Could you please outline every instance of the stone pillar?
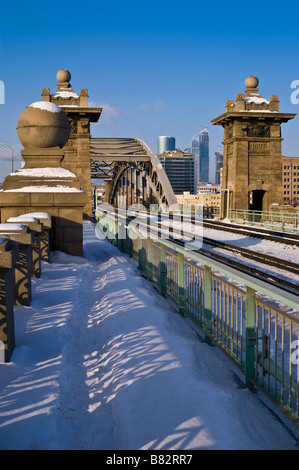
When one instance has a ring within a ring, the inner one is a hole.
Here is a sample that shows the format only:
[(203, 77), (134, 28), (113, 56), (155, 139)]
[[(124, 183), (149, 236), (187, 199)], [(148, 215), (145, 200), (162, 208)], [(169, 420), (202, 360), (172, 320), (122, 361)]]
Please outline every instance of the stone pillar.
[(295, 117), (295, 114), (280, 113), (279, 108), (279, 98), (273, 94), (268, 101), (258, 93), (258, 79), (254, 76), (249, 76), (245, 81), (246, 90), (244, 94), (240, 93), (236, 95), (236, 100), (227, 100), (226, 104), (225, 113), (211, 121), (213, 125), (222, 125), (224, 129), (224, 141), (223, 168), (221, 186), (222, 202), (221, 217), (225, 217), (228, 213), (226, 205), (229, 200), (229, 209), (239, 209), (269, 211), (273, 203), (278, 204), (283, 203), (281, 136), (281, 124), (287, 122)]
[(88, 102), (88, 90), (84, 88), (80, 90), (80, 94), (74, 92), (70, 85), (71, 73), (67, 70), (63, 69), (57, 72), (57, 89), (55, 93), (50, 94), (50, 88), (44, 88), (42, 92), (42, 100), (54, 103), (63, 109), (69, 120), (70, 124), (70, 137), (64, 149), (64, 157), (62, 161), (62, 167), (75, 173), (79, 180), (81, 186), (87, 195), (87, 202), (84, 208), (84, 218), (90, 219), (92, 215), (91, 175), (90, 172), (90, 140), (91, 136), (90, 129), (90, 123), (98, 121), (102, 112), (102, 108), (89, 107)]

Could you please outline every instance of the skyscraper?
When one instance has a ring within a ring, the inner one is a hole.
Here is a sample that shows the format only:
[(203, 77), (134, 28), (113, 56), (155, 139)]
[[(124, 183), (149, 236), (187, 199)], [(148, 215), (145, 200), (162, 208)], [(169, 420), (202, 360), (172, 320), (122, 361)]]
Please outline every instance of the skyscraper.
[(196, 181), (196, 185), (200, 180), (199, 178), (200, 174), (200, 170), (199, 151), (199, 139), (194, 137), (191, 142), (191, 153), (193, 153), (195, 160)]
[(199, 182), (209, 182), (209, 133), (207, 129), (200, 131), (199, 136)]
[(157, 142), (157, 153), (158, 155), (161, 154), (166, 151), (171, 151), (175, 150), (175, 138), (170, 136), (159, 136)]
[(194, 155), (183, 152), (180, 150), (176, 150), (171, 152), (163, 152), (163, 154), (159, 156), (160, 161), (167, 175), (171, 185), (175, 194), (182, 194), (186, 191), (192, 194), (197, 193), (196, 189), (194, 168), (195, 166)]
[(216, 160), (216, 164), (215, 179), (215, 183), (219, 185), (220, 184), (220, 180), (221, 168), (223, 168), (223, 150), (219, 150), (221, 151), (215, 152)]

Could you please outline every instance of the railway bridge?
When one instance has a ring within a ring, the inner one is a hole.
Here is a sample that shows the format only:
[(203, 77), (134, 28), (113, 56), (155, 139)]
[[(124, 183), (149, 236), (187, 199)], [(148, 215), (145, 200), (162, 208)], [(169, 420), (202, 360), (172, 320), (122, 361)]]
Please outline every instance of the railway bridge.
[[(60, 251), (79, 256), (73, 251), (75, 239), (81, 248), (83, 213), (90, 216), (91, 202), (91, 179), (103, 179), (106, 184), (105, 202), (111, 206), (126, 207), (139, 204), (148, 209), (152, 203), (167, 210), (177, 202), (169, 181), (157, 156), (145, 142), (136, 138), (91, 138), (90, 123), (99, 120), (102, 109), (88, 107), (87, 90), (82, 89), (79, 96), (70, 87), (70, 74), (65, 70), (57, 75), (59, 81), (56, 93), (51, 95), (49, 89), (43, 89), (42, 99), (51, 103), (33, 103), (29, 108), (38, 138), (41, 132), (39, 115), (49, 121), (49, 110), (55, 110), (51, 119), (62, 117), (60, 106), (66, 115), (67, 144), (58, 150), (55, 132), (52, 143), (44, 148), (30, 145), (22, 153), (27, 165), (22, 172), (7, 177), (2, 197), (1, 215), (3, 239), (0, 243), (0, 281), (6, 290), (0, 301), (1, 322), (0, 336), (3, 346), (4, 359), (7, 363), (14, 348), (14, 304), (29, 306), (31, 299), (31, 279), (34, 273), (31, 266), (48, 260), (42, 259), (41, 242), (46, 244), (46, 251)], [(120, 210), (116, 217), (102, 206), (95, 212), (97, 226), (91, 225), (95, 234), (102, 235), (137, 262), (140, 273), (151, 282), (162, 297), (168, 297), (177, 307), (178, 313), (193, 320), (202, 332), (202, 341), (220, 346), (244, 373), (244, 382), (250, 389), (261, 387), (298, 423), (299, 417), (299, 361), (293, 361), (299, 339), (299, 323), (298, 282), (278, 281), (281, 274), (273, 276), (258, 266), (251, 268), (231, 260), (237, 247), (216, 243), (218, 249), (226, 250), (226, 254), (215, 254), (215, 250), (190, 249), (187, 242), (176, 236), (176, 228), (172, 220), (172, 236), (166, 236), (162, 213), (151, 221), (149, 232), (147, 220), (148, 212), (144, 211), (145, 222), (133, 225), (131, 216)], [(283, 269), (299, 276), (298, 263), (286, 262)], [(85, 290), (98, 306), (99, 291), (97, 287)], [(126, 300), (128, 290), (119, 290), (120, 302)], [(268, 256), (268, 267), (278, 262), (281, 270), (282, 263)], [(17, 269), (23, 283), (16, 283), (14, 275)], [(98, 278), (103, 275), (96, 262), (94, 269)], [(100, 260), (101, 254), (92, 241), (92, 250), (97, 250), (96, 258)], [(115, 249), (107, 244), (106, 248), (116, 257)], [(253, 257), (244, 248), (241, 256)], [(211, 244), (211, 240), (200, 238), (201, 243)], [(19, 253), (20, 247), (24, 251), (25, 263)], [(297, 241), (288, 237), (288, 243), (295, 245)], [(261, 260), (259, 256), (252, 261), (258, 265)], [(51, 157), (53, 161), (52, 167), (47, 168)], [(79, 314), (85, 313), (85, 303)], [(33, 220), (27, 221), (30, 213)], [(157, 238), (151, 237), (155, 231)]]
[(157, 204), (161, 207), (168, 207), (177, 203), (176, 198), (171, 185), (165, 172), (158, 158), (151, 148), (142, 140), (135, 138), (91, 138), (90, 145), (90, 153), (91, 179), (104, 179), (106, 187), (105, 198), (105, 202), (116, 206), (120, 197), (125, 201), (125, 205), (140, 204), (147, 208), (152, 204)]

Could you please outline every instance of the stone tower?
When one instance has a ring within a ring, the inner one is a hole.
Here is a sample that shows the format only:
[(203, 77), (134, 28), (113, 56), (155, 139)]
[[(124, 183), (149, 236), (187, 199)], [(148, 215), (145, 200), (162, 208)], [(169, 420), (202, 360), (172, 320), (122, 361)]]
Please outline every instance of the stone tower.
[(263, 98), (258, 92), (259, 79), (251, 75), (245, 79), (245, 94), (237, 94), (235, 101), (227, 99), (225, 113), (212, 120), (213, 125), (222, 125), (224, 129), (224, 139), (223, 168), (221, 188), (221, 218), (227, 217), (229, 209), (238, 209), (268, 211), (272, 204), (283, 204), (282, 166), (281, 138), (281, 124), (294, 118), (295, 114), (281, 113), (279, 109), (279, 99), (277, 95), (272, 95), (269, 100)]
[(17, 130), (19, 139), (24, 148), (21, 153), (25, 163), (23, 168), (7, 176), (3, 184), (3, 191), (0, 191), (1, 223), (5, 223), (9, 218), (34, 212), (44, 212), (50, 215), (52, 219), (52, 228), (51, 233), (53, 250), (60, 250), (72, 255), (83, 256), (83, 209), (86, 205), (88, 195), (82, 189), (78, 178), (74, 173), (61, 167), (61, 161), (63, 161), (65, 145), (70, 134), (70, 125), (67, 117), (60, 107), (52, 103), (40, 101), (33, 103), (24, 110), (18, 119)]
[(70, 136), (68, 141), (64, 148), (64, 158), (61, 164), (62, 167), (75, 173), (79, 180), (82, 188), (87, 194), (87, 203), (84, 209), (84, 218), (91, 218), (92, 214), (91, 182), (90, 167), (90, 122), (98, 122), (103, 108), (88, 107), (88, 89), (81, 89), (79, 94), (75, 93), (70, 84), (71, 76), (70, 71), (63, 69), (57, 72), (58, 87), (55, 93), (50, 94), (50, 88), (43, 88), (42, 93), (42, 100), (54, 103), (60, 107), (68, 117), (70, 124)]

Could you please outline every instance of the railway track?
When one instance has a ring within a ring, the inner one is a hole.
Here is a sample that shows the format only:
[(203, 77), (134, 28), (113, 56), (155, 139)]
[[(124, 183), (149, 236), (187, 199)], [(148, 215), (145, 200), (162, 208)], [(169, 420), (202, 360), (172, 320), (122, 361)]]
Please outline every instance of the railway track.
[[(231, 258), (210, 251), (202, 248), (195, 251), (213, 260), (217, 260), (223, 264), (234, 268), (246, 274), (250, 274), (256, 278), (264, 281), (271, 285), (278, 286), (284, 290), (293, 294), (299, 294), (299, 284), (292, 282), (282, 278), (282, 277), (259, 268), (250, 266)], [(177, 240), (172, 240), (176, 245), (183, 246), (184, 242)], [(268, 265), (266, 266), (271, 268), (271, 264), (269, 262), (265, 263), (259, 259), (259, 263)], [(299, 276), (299, 268), (298, 265), (296, 273)], [(299, 277), (298, 278), (299, 283)]]
[(205, 243), (215, 247), (223, 248), (232, 252), (239, 253), (244, 257), (253, 261), (262, 262), (270, 266), (281, 269), (284, 269), (295, 274), (299, 275), (299, 264), (295, 263), (275, 257), (271, 255), (256, 252), (252, 250), (246, 249), (241, 247), (237, 247), (228, 243), (214, 240), (207, 237), (203, 237), (203, 243)]
[[(253, 276), (266, 282), (279, 287), (294, 294), (299, 294), (299, 269), (299, 264), (254, 251), (249, 249), (236, 246), (229, 243), (216, 240), (204, 236), (202, 237), (190, 233), (190, 236), (204, 244), (199, 249), (192, 247), (192, 251), (206, 256), (221, 263)], [(165, 231), (163, 231), (163, 224), (164, 216), (159, 216), (157, 222), (145, 214), (139, 216), (138, 225), (149, 233), (155, 226), (157, 238), (164, 238), (179, 246), (183, 246), (188, 249), (189, 239), (180, 239), (181, 230), (174, 227), (170, 228), (170, 232), (165, 238)], [(117, 219), (127, 226), (136, 219), (134, 215), (119, 214)], [(285, 243), (285, 237), (268, 236), (262, 233), (260, 237), (281, 243)], [(224, 255), (207, 248), (208, 245), (228, 252)], [(287, 279), (290, 273), (294, 274), (298, 279), (292, 280)], [(279, 269), (279, 273), (271, 272), (271, 268)], [(234, 255), (244, 258), (244, 261), (234, 258)], [(299, 243), (293, 238), (293, 245)], [(250, 232), (246, 230), (246, 234), (248, 237)], [(234, 233), (245, 234), (239, 231)], [(249, 260), (254, 266), (248, 264)], [(251, 234), (250, 236), (255, 236), (255, 234)]]
[[(269, 230), (265, 228), (257, 227), (245, 226), (241, 226), (237, 224), (233, 224), (209, 219), (198, 219), (194, 216), (190, 216), (190, 218), (184, 216), (184, 220), (188, 221), (189, 220), (193, 222), (195, 226), (196, 225), (215, 230), (223, 231), (246, 236), (249, 236), (261, 239), (283, 243), (290, 245), (299, 245), (299, 234)], [(171, 214), (170, 219), (174, 217)]]

